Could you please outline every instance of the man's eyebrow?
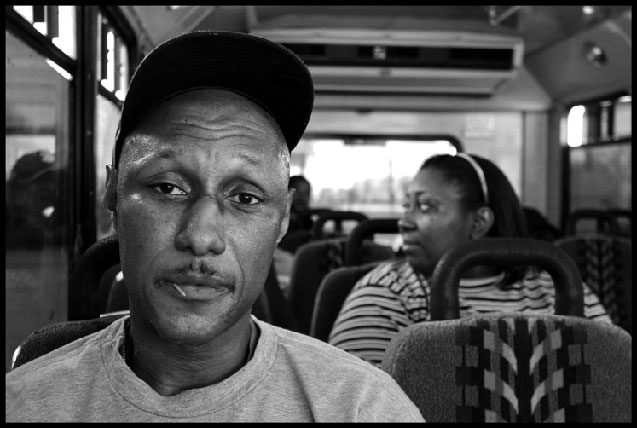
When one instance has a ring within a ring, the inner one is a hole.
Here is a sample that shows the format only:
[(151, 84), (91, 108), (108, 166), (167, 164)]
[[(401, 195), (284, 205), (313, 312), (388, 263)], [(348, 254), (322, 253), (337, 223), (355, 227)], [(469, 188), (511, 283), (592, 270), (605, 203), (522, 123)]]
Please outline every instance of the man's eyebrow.
[(155, 161), (165, 159), (169, 160), (173, 160), (177, 159), (177, 152), (173, 148), (167, 147), (168, 148), (163, 148), (158, 151), (154, 152), (148, 153), (141, 158), (137, 162), (144, 164)]
[(261, 163), (261, 158), (256, 157), (252, 155), (244, 153), (239, 153), (235, 156), (244, 160), (250, 164), (256, 166), (260, 166), (262, 162)]

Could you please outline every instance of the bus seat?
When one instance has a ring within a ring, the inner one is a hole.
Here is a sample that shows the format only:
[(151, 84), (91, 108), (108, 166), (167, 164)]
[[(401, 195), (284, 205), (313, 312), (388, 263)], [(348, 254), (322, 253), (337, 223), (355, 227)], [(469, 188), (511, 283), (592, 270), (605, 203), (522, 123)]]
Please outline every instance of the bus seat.
[(427, 422), (632, 422), (632, 338), (627, 332), (611, 324), (578, 317), (554, 315), (523, 315), (515, 313), (498, 313), (469, 318), (416, 323), (402, 330), (390, 343), (381, 367), (392, 376), (417, 406)]
[(288, 301), (285, 297), (278, 281), (274, 264), (272, 263), (262, 292), (253, 306), (252, 311), (254, 316), (271, 324), (277, 326), (290, 330), (295, 331), (299, 330), (298, 324)]
[(596, 232), (612, 235), (618, 235), (620, 231), (616, 216), (606, 210), (592, 209), (582, 209), (571, 212), (566, 219), (564, 229), (564, 235), (567, 236), (577, 235), (577, 224), (583, 220), (596, 220)]
[(310, 329), (310, 336), (318, 339), (327, 342), (331, 330), (341, 308), (346, 298), (358, 280), (379, 264), (375, 262), (359, 266), (351, 266), (338, 268), (328, 273), (322, 281), (316, 295), (316, 300), (313, 311)]
[(295, 255), (292, 267), (289, 290), (289, 299), (292, 310), (298, 325), (299, 331), (305, 334), (309, 333), (316, 292), (322, 280), (328, 272), (344, 265), (343, 259), (345, 243), (344, 238), (312, 241), (300, 247)]
[(50, 352), (64, 345), (105, 328), (117, 319), (126, 314), (119, 314), (84, 320), (76, 320), (57, 323), (45, 326), (35, 331), (25, 338), (15, 351), (11, 368), (13, 369)]
[(616, 219), (619, 229), (619, 236), (625, 236), (630, 237), (632, 233), (632, 210), (616, 209), (608, 209), (607, 212)]
[[(352, 220), (360, 223), (361, 222), (367, 219), (367, 216), (360, 212), (343, 210), (344, 211), (334, 210), (322, 210), (314, 222), (312, 229), (312, 240), (318, 240), (336, 237), (339, 237), (346, 234), (342, 229), (342, 221)], [(335, 224), (335, 233), (331, 236), (327, 236), (324, 232), (324, 225), (329, 221), (333, 221)]]
[(615, 324), (632, 333), (632, 241), (628, 238), (596, 234), (590, 234), (579, 236), (571, 236), (555, 241), (554, 245), (569, 255), (574, 261), (578, 268), (583, 281), (594, 290)]
[(284, 235), (280, 242), (278, 246), (279, 248), (292, 254), (295, 254), (298, 248), (312, 240), (312, 230), (297, 230), (288, 233)]
[(123, 276), (120, 274), (113, 279), (111, 287), (109, 293), (105, 310), (105, 313), (109, 313), (124, 310), (130, 309), (127, 290), (124, 283)]
[(69, 282), (68, 320), (84, 320), (97, 318), (100, 314), (104, 313), (111, 283), (107, 281), (102, 281), (102, 277), (115, 265), (119, 263), (119, 247), (117, 237), (111, 236), (98, 241), (90, 246), (78, 259), (72, 270)]
[(584, 305), (582, 281), (577, 266), (567, 254), (552, 244), (542, 240), (519, 238), (484, 238), (466, 242), (452, 249), (443, 255), (437, 264), (431, 278), (431, 320), (459, 319), (459, 300), (458, 295), (459, 283), (462, 273), (468, 268), (475, 265), (510, 266), (535, 266), (546, 270), (552, 278), (555, 288), (555, 314), (584, 317)]
[[(625, 421), (631, 419), (631, 336), (617, 326), (583, 318), (583, 294), (580, 277), (575, 264), (564, 252), (547, 242), (527, 239), (488, 238), (466, 243), (446, 253), (437, 265), (432, 276), (432, 321), (416, 323), (406, 328), (393, 338), (380, 366), (393, 377), (417, 406), (428, 422), (475, 422), (498, 421), (526, 422), (553, 421)], [(459, 319), (458, 285), (462, 272), (474, 264), (532, 264), (547, 270), (554, 280), (556, 291), (556, 315), (526, 315), (508, 312), (495, 313)]]
[[(289, 295), (289, 301), (298, 324), (299, 331), (309, 335), (312, 316), (316, 299), (316, 293), (324, 277), (333, 270), (345, 265), (346, 238), (333, 238), (313, 241), (301, 246), (295, 255), (290, 276)], [(364, 242), (361, 249), (362, 255), (362, 264), (391, 258), (394, 254), (391, 249), (371, 242)]]
[(371, 238), (375, 234), (399, 234), (398, 222), (398, 218), (374, 218), (365, 220), (360, 223), (352, 230), (347, 239), (345, 251), (345, 265), (350, 266), (359, 265), (366, 262), (379, 261), (391, 258), (395, 255), (391, 247), (370, 243), (364, 245), (365, 239)]

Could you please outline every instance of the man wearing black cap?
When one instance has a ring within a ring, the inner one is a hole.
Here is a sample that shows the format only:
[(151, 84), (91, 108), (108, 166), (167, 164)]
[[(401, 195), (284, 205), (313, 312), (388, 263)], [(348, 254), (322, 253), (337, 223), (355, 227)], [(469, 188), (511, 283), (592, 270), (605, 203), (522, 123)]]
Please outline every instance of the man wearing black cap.
[(306, 66), (288, 50), (270, 41), (238, 33), (199, 32), (183, 35), (158, 47), (143, 60), (132, 79), (122, 113), (105, 198), (119, 238), (121, 261), (130, 301), (130, 316), (117, 320), (106, 329), (64, 346), (7, 374), (6, 401), (7, 421), (423, 421), (420, 412), (388, 375), (353, 356), (317, 340), (270, 325), (251, 316), (251, 309), (265, 282), (277, 242), (286, 233), (293, 193), (287, 191), (290, 153), (305, 130), (313, 106), (313, 85)]

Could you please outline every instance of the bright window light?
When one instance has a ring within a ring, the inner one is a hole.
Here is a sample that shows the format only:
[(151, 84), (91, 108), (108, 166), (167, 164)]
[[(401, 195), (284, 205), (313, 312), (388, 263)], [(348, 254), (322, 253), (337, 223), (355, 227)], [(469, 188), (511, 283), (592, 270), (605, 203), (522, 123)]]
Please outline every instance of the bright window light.
[(573, 147), (578, 147), (582, 146), (583, 140), (584, 114), (586, 110), (584, 106), (578, 105), (571, 108), (568, 115), (567, 126), (567, 140), (568, 146)]
[(34, 28), (40, 32), (42, 34), (46, 36), (48, 33), (47, 23), (45, 22), (38, 22), (32, 24)]
[(107, 44), (107, 59), (106, 57), (107, 65), (107, 78), (100, 80), (103, 86), (110, 91), (114, 91), (114, 53), (115, 55), (114, 48), (115, 43), (114, 39), (114, 35), (112, 31), (108, 31), (106, 36)]
[(31, 6), (14, 6), (14, 10), (24, 17), (28, 22), (33, 23), (33, 7)]
[(51, 60), (47, 59), (46, 63), (68, 81), (72, 81), (73, 80), (73, 76), (57, 64)]
[(75, 6), (58, 6), (59, 28), (59, 37), (54, 37), (52, 40), (55, 45), (72, 58), (76, 58), (75, 27)]

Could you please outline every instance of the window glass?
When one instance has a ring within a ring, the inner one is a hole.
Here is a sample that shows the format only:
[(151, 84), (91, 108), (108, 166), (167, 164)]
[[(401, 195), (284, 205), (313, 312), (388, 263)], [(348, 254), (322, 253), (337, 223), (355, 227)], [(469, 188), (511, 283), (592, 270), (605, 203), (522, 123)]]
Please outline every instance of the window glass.
[(112, 161), (112, 151), (120, 113), (119, 108), (114, 104), (98, 94), (96, 108), (96, 136), (95, 143), (96, 187), (96, 209), (97, 229), (96, 234), (98, 241), (112, 233), (110, 212), (103, 206), (103, 199), (105, 191), (106, 175), (106, 165), (111, 165)]
[(580, 209), (621, 209), (630, 210), (632, 205), (631, 200), (631, 144), (615, 144), (573, 148), (569, 151), (571, 178), (571, 193), (570, 208), (571, 212)]
[(129, 74), (128, 51), (123, 39), (113, 27), (107, 18), (99, 13), (98, 18), (97, 47), (97, 59), (98, 80), (103, 88), (114, 94), (120, 101), (124, 100), (128, 88)]
[(312, 185), (311, 206), (315, 208), (329, 208), (333, 210), (346, 210), (363, 212), (369, 217), (396, 217), (402, 215), (402, 200), (408, 184), (418, 170), (419, 166), (429, 157), (437, 153), (456, 153), (456, 149), (450, 141), (419, 141), (372, 139), (358, 139), (354, 140), (342, 138), (327, 139), (305, 137), (292, 153), (290, 175), (304, 175)]
[(20, 15), (33, 25), (35, 29), (52, 40), (55, 45), (71, 58), (76, 59), (76, 7), (71, 5), (61, 6), (52, 5), (48, 6), (40, 5), (33, 6), (23, 5), (13, 7)]
[(614, 126), (615, 132), (615, 136), (619, 138), (623, 137), (632, 136), (632, 122), (631, 97), (626, 96), (619, 98), (616, 104), (615, 109), (615, 121)]
[(70, 186), (69, 149), (71, 145), (69, 130), (70, 82), (47, 64), (47, 60), (10, 33), (6, 32), (5, 49), (5, 85), (6, 89), (5, 108), (6, 207), (5, 211), (6, 303), (6, 370), (10, 367), (13, 351), (28, 334), (45, 325), (65, 320), (67, 316), (68, 261), (70, 214)]

